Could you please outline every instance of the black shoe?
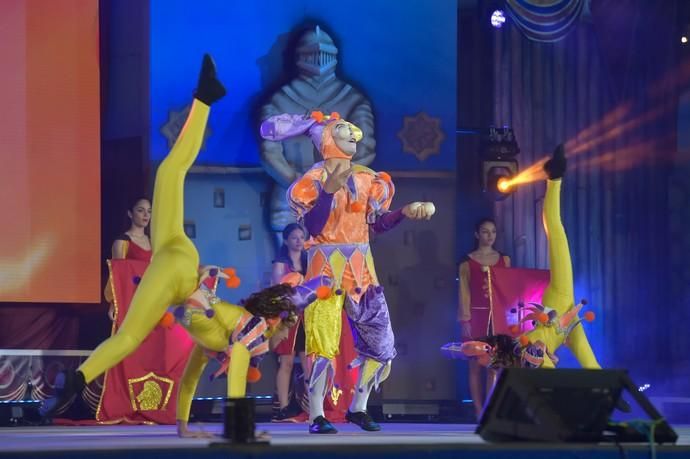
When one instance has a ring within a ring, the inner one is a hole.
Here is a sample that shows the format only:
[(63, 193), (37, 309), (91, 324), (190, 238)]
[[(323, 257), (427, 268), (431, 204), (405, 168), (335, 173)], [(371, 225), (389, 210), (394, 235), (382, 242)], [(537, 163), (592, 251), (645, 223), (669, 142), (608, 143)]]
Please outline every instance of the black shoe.
[(366, 411), (356, 412), (352, 412), (348, 410), (346, 414), (346, 419), (347, 421), (357, 425), (361, 428), (366, 431), (377, 431), (381, 430), (380, 425), (374, 421), (370, 415)]
[(289, 421), (293, 418), (299, 415), (302, 411), (291, 403), (285, 407), (280, 409), (274, 414), (272, 418), (272, 422), (282, 422)]
[(216, 68), (213, 60), (209, 54), (205, 54), (203, 60), (198, 82), (197, 88), (195, 92), (195, 98), (209, 106), (226, 95), (226, 91), (222, 83), (217, 79), (216, 72)]
[(319, 416), (315, 418), (309, 428), (309, 433), (316, 434), (334, 434), (338, 432), (335, 428), (324, 416)]
[(55, 394), (51, 397), (43, 401), (39, 411), (40, 415), (44, 418), (51, 418), (59, 408), (65, 405), (72, 398), (83, 390), (86, 385), (84, 376), (80, 371), (69, 370), (56, 374), (55, 385)]
[(563, 177), (566, 171), (567, 161), (565, 157), (565, 152), (563, 144), (559, 144), (554, 151), (551, 159), (546, 162), (543, 167), (549, 179), (552, 180), (558, 179)]

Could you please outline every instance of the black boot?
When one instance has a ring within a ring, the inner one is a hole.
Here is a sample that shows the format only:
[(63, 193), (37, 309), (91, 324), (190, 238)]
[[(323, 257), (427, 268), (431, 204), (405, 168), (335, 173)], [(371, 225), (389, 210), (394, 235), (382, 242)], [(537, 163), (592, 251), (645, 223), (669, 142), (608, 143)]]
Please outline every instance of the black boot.
[(357, 425), (366, 431), (377, 431), (381, 430), (380, 425), (374, 421), (372, 417), (365, 411), (355, 412), (354, 413), (348, 410), (346, 414), (346, 419), (347, 421)]
[(554, 151), (551, 159), (546, 162), (543, 167), (549, 179), (552, 180), (558, 179), (563, 177), (566, 171), (567, 161), (565, 157), (565, 152), (563, 144), (559, 144)]
[(313, 421), (309, 428), (309, 432), (313, 434), (333, 434), (337, 433), (337, 429), (323, 416), (317, 416)]
[(209, 106), (223, 97), (227, 93), (221, 82), (217, 79), (215, 63), (209, 54), (205, 54), (203, 60), (198, 82), (197, 88), (195, 92), (195, 98)]
[(287, 406), (281, 408), (274, 414), (272, 418), (272, 422), (294, 422), (293, 418), (301, 414), (302, 410), (298, 403), (291, 397), (290, 401)]
[(39, 412), (43, 418), (52, 418), (56, 411), (71, 400), (75, 396), (83, 390), (86, 385), (84, 375), (79, 371), (71, 370), (67, 370), (57, 374), (55, 381), (55, 394), (50, 398), (44, 400), (39, 410)]

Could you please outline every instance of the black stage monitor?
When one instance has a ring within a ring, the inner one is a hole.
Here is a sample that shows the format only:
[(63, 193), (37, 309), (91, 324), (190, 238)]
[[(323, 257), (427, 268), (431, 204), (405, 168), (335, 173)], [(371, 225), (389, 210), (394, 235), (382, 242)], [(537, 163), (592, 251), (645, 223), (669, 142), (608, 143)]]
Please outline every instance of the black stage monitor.
[(476, 431), (484, 440), (493, 442), (508, 441), (589, 442), (605, 441), (609, 437), (614, 437), (618, 441), (649, 441), (647, 435), (620, 423), (615, 425), (610, 420), (622, 394), (627, 392), (648, 415), (654, 424), (656, 442), (676, 442), (677, 436), (643, 394), (638, 391), (624, 370), (542, 369), (509, 368), (502, 371), (483, 413)]

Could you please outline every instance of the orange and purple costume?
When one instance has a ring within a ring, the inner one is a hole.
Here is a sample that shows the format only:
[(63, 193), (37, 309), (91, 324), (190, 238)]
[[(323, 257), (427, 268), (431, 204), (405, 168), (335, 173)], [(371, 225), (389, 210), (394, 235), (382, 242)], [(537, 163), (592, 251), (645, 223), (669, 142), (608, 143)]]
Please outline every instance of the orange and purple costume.
[[(308, 251), (307, 280), (321, 276), (330, 279), (331, 294), (319, 298), (306, 308), (304, 316), (306, 339), (306, 352), (313, 361), (310, 379), (310, 391), (325, 373), (332, 374), (332, 359), (338, 354), (341, 329), (341, 312), (344, 307), (352, 323), (358, 357), (351, 366), (362, 365), (358, 391), (367, 394), (388, 376), (391, 361), (395, 356), (394, 339), (383, 289), (379, 284), (369, 243), (369, 231), (384, 232), (398, 224), (404, 217), (401, 211), (389, 212), (395, 189), (389, 174), (377, 172), (363, 166), (352, 164), (352, 171), (345, 185), (334, 193), (327, 193), (323, 187), (328, 174), (324, 162), (318, 162), (288, 189), (287, 199), (298, 221), (308, 229), (310, 236), (305, 245)], [(361, 130), (333, 113), (329, 118), (316, 113), (309, 117), (286, 114), (270, 117), (261, 125), (261, 134), (265, 139), (277, 141), (301, 134), (308, 134), (325, 159), (337, 158), (350, 159), (335, 143), (333, 131), (338, 124), (345, 123), (357, 141), (361, 139)]]

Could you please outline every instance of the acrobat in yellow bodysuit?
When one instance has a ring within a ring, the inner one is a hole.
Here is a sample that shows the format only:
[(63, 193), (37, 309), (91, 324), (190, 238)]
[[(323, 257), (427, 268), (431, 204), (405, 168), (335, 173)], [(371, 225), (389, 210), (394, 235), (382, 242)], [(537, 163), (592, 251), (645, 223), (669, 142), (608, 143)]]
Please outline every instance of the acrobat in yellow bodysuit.
[(151, 228), (153, 258), (138, 286), (127, 315), (118, 332), (98, 346), (89, 357), (77, 370), (63, 373), (55, 380), (56, 395), (43, 403), (41, 410), (43, 416), (51, 416), (57, 408), (88, 383), (119, 362), (136, 349), (156, 325), (171, 305), (184, 304), (199, 286), (199, 255), (194, 245), (185, 234), (183, 228), (183, 193), (186, 174), (198, 155), (210, 110), (210, 105), (225, 95), (225, 89), (216, 76), (215, 66), (210, 56), (205, 54), (197, 88), (189, 116), (174, 146), (157, 170), (154, 189), (154, 203)]
[[(543, 220), (548, 240), (550, 264), (550, 282), (542, 297), (542, 304), (533, 304), (527, 308), (531, 311), (522, 321), (534, 321), (535, 328), (524, 334), (515, 338), (505, 335), (496, 335), (462, 343), (450, 343), (442, 348), (447, 353), (478, 359), (481, 364), (492, 367), (508, 367), (513, 366), (554, 368), (558, 362), (554, 352), (565, 342), (582, 367), (593, 369), (601, 368), (587, 339), (578, 314), (583, 305), (574, 302), (572, 265), (567, 237), (561, 220), (560, 209), (560, 199), (561, 181), (566, 169), (566, 157), (561, 145), (556, 150), (552, 158), (543, 166), (548, 177), (546, 194), (543, 209)], [(584, 314), (588, 319), (590, 314)]]
[(154, 188), (154, 203), (152, 222), (152, 260), (140, 281), (126, 317), (117, 333), (101, 344), (77, 370), (61, 373), (56, 380), (56, 395), (44, 402), (41, 411), (45, 417), (49, 416), (67, 400), (99, 375), (115, 365), (136, 349), (166, 313), (169, 307), (177, 305), (174, 316), (189, 332), (196, 344), (189, 359), (178, 390), (177, 418), (178, 434), (182, 436), (206, 436), (205, 432), (189, 432), (187, 425), (192, 399), (200, 376), (210, 357), (221, 361), (221, 368), (214, 376), (228, 372), (227, 396), (233, 398), (245, 397), (247, 380), (254, 381), (260, 377), (257, 368), (259, 359), (268, 351), (268, 339), (275, 331), (285, 331), (296, 322), (296, 302), (302, 309), (315, 298), (313, 285), (321, 285), (322, 279), (315, 279), (315, 283), (293, 287), (285, 284), (273, 286), (253, 294), (240, 306), (221, 301), (205, 282), (209, 278), (223, 277), (233, 280), (235, 272), (223, 271), (213, 266), (199, 268), (199, 254), (183, 230), (183, 196), (185, 176), (195, 159), (201, 146), (211, 104), (226, 94), (222, 84), (216, 79), (214, 62), (206, 55), (203, 62), (198, 86), (189, 116), (173, 148), (158, 168)]
[[(231, 398), (244, 398), (246, 393), (246, 381), (255, 382), (261, 377), (257, 366), (269, 349), (269, 337), (276, 331), (282, 330), (285, 337), (289, 328), (297, 322), (296, 303), (306, 307), (307, 297), (313, 292), (307, 287), (300, 286), (296, 289), (286, 284), (275, 285), (253, 294), (239, 306), (222, 301), (202, 283), (185, 304), (175, 310), (178, 322), (189, 332), (196, 344), (191, 354), (180, 383), (177, 404), (177, 415), (178, 434), (185, 437), (206, 436), (205, 432), (193, 432), (188, 430), (187, 425), (193, 396), (202, 373), (210, 358), (220, 360), (221, 368), (214, 373), (214, 377), (227, 372), (227, 396)], [(223, 275), (216, 267), (210, 267), (211, 275)], [(307, 293), (300, 294), (300, 290)]]

